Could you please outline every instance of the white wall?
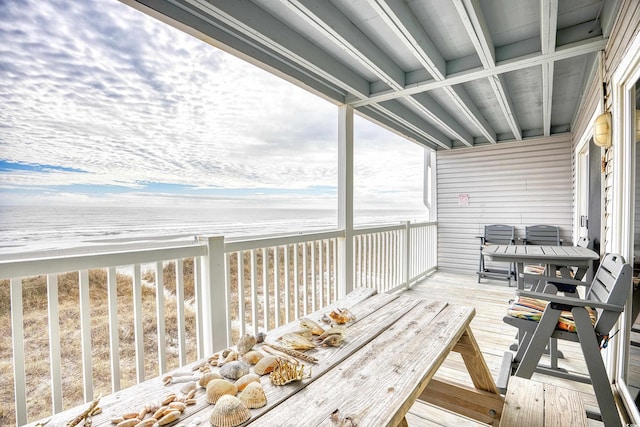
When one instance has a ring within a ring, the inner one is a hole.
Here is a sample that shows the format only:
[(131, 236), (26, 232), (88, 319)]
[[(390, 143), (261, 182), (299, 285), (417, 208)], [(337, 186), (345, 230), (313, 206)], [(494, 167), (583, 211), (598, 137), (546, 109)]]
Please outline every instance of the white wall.
[[(515, 225), (517, 237), (524, 237), (525, 225), (547, 224), (560, 226), (563, 244), (572, 245), (573, 191), (571, 135), (522, 142), (505, 143), (483, 147), (437, 152), (438, 269), (445, 271), (455, 271), (473, 274), (478, 270), (479, 242), (477, 236), (482, 235), (484, 225), (497, 223)], [(468, 206), (464, 206), (464, 196), (468, 194)]]

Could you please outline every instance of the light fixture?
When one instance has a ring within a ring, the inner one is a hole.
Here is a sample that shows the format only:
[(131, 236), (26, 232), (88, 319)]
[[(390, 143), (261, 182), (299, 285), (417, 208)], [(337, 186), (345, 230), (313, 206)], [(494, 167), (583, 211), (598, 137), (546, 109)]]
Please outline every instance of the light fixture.
[(593, 140), (595, 145), (606, 148), (610, 147), (612, 143), (611, 120), (611, 113), (605, 112), (596, 118), (594, 126), (594, 131)]

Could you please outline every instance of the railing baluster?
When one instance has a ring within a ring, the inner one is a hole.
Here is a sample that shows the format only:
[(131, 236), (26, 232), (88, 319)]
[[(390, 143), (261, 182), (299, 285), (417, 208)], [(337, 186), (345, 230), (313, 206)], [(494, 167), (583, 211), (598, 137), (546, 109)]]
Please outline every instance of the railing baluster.
[(333, 295), (334, 301), (338, 299), (338, 261), (337, 248), (338, 244), (337, 243), (337, 239), (332, 239), (333, 249), (333, 276), (332, 274), (333, 282)]
[(155, 263), (156, 291), (156, 313), (157, 331), (158, 337), (157, 341), (158, 353), (158, 365), (159, 373), (162, 374), (167, 371), (166, 360), (166, 345), (165, 310), (163, 266), (162, 260)]
[(331, 277), (330, 270), (331, 272), (330, 253), (330, 240), (328, 239), (324, 241), (326, 246), (325, 257), (326, 281), (326, 301), (325, 305), (329, 305), (331, 301)]
[(250, 252), (251, 276), (251, 295), (252, 317), (253, 332), (254, 336), (258, 334), (259, 330), (259, 321), (258, 317), (259, 313), (258, 307), (257, 282), (257, 271), (256, 250), (252, 249)]
[(62, 409), (62, 386), (61, 363), (60, 331), (59, 322), (58, 293), (58, 279), (56, 274), (49, 274), (47, 277), (47, 294), (48, 316), (50, 364), (51, 375), (52, 408), (54, 413), (59, 413)]
[(311, 242), (311, 274), (312, 296), (312, 311), (314, 312), (318, 309), (317, 304), (316, 297), (317, 291), (316, 268), (316, 252), (315, 248), (316, 246), (316, 242)]
[(196, 334), (197, 356), (199, 358), (205, 357), (204, 345), (203, 336), (204, 338), (203, 327), (203, 307), (202, 300), (203, 302), (202, 291), (202, 275), (201, 271), (202, 265), (201, 257), (195, 256), (193, 259), (194, 265), (193, 269), (194, 275), (194, 301), (196, 313)]
[(308, 314), (308, 306), (309, 302), (308, 293), (308, 285), (309, 287), (308, 278), (308, 260), (307, 253), (308, 245), (306, 241), (303, 244), (303, 253), (302, 251), (303, 257), (303, 301), (304, 303), (303, 312), (306, 317)]
[(295, 301), (294, 310), (294, 315), (296, 319), (300, 318), (300, 313), (299, 306), (300, 308), (299, 277), (299, 244), (295, 243), (293, 246), (293, 261), (294, 283), (293, 282), (294, 290), (294, 303)]
[(145, 378), (144, 365), (144, 345), (143, 326), (142, 303), (141, 280), (141, 273), (140, 264), (133, 264), (133, 295), (134, 317), (134, 337), (135, 343), (136, 365), (137, 381), (138, 383), (143, 382)]
[(83, 390), (85, 402), (93, 400), (93, 389), (91, 339), (91, 326), (89, 288), (89, 279), (88, 270), (81, 270), (79, 273), (79, 288), (80, 310), (81, 339), (83, 382)]
[(284, 288), (285, 296), (284, 294), (285, 310), (285, 323), (290, 323), (290, 315), (291, 303), (290, 292), (291, 288), (289, 280), (290, 280), (289, 267), (289, 245), (283, 245), (284, 255)]
[(262, 248), (262, 256), (263, 272), (262, 276), (263, 284), (263, 301), (264, 329), (265, 331), (270, 329), (269, 319), (270, 315), (269, 297), (268, 280), (268, 257), (267, 248)]
[(11, 316), (13, 356), (13, 366), (16, 416), (18, 426), (27, 423), (26, 388), (24, 340), (23, 306), (22, 295), (22, 278), (11, 278), (10, 282)]
[(117, 272), (116, 267), (109, 267), (107, 270), (107, 283), (108, 305), (109, 330), (110, 344), (110, 363), (112, 378), (112, 392), (120, 391), (121, 385), (119, 348), (119, 324), (117, 308)]
[(324, 279), (323, 256), (323, 240), (318, 240), (318, 276), (319, 290), (319, 303), (320, 308), (324, 307), (325, 303), (324, 298)]
[(224, 284), (225, 306), (226, 336), (226, 346), (231, 346), (232, 344), (231, 339), (232, 341), (232, 318), (233, 314), (231, 310), (231, 288), (232, 284), (231, 277), (231, 271), (232, 267), (231, 262), (231, 254), (227, 252), (224, 257), (225, 261), (225, 280)]
[(184, 366), (187, 362), (186, 357), (187, 352), (186, 345), (186, 332), (185, 317), (184, 294), (184, 263), (182, 258), (175, 260), (176, 264), (176, 302), (177, 310), (178, 332), (179, 360), (180, 366)]
[(236, 252), (237, 260), (237, 288), (238, 310), (239, 336), (243, 336), (246, 332), (245, 306), (244, 295), (244, 252)]
[(280, 312), (281, 305), (280, 304), (280, 286), (279, 273), (280, 269), (279, 260), (279, 249), (276, 245), (273, 249), (273, 255), (274, 261), (273, 266), (274, 288), (274, 294), (275, 322), (275, 326), (278, 327), (281, 325)]

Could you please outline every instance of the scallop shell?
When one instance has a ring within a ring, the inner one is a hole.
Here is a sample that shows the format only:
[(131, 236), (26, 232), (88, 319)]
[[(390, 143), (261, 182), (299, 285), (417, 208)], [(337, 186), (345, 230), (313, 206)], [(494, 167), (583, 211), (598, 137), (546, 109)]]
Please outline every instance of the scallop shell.
[(285, 334), (280, 337), (283, 346), (285, 347), (300, 351), (303, 351), (314, 348), (317, 346), (307, 338), (301, 334), (296, 332), (290, 332)]
[(254, 372), (259, 375), (263, 375), (268, 374), (273, 371), (277, 364), (277, 358), (273, 356), (267, 355), (257, 362), (254, 368)]
[(236, 380), (250, 372), (250, 366), (245, 363), (241, 361), (235, 361), (227, 363), (221, 367), (219, 373), (224, 377), (230, 379)]
[(240, 391), (244, 390), (247, 386), (249, 384), (255, 382), (260, 383), (260, 376), (256, 374), (250, 374), (252, 373), (244, 375), (240, 378), (234, 383), (239, 391)]
[(253, 409), (260, 408), (266, 405), (267, 401), (266, 395), (263, 388), (261, 384), (253, 382), (248, 384), (244, 390), (240, 393), (238, 397), (249, 409)]
[(264, 356), (265, 355), (258, 351), (253, 350), (248, 352), (242, 356), (242, 360), (247, 363), (251, 365), (255, 365), (258, 361), (264, 357)]
[(251, 413), (244, 403), (234, 396), (225, 395), (221, 397), (211, 413), (210, 420), (211, 425), (215, 427), (234, 427), (243, 423), (251, 418)]
[(207, 384), (206, 391), (207, 402), (211, 404), (216, 404), (221, 397), (225, 395), (231, 395), (235, 396), (238, 392), (237, 388), (234, 384), (227, 381), (223, 379), (213, 379)]
[(241, 355), (243, 355), (251, 350), (255, 346), (257, 342), (255, 336), (251, 334), (244, 334), (240, 339), (236, 346), (237, 348), (237, 352)]
[(206, 387), (209, 382), (214, 379), (220, 379), (224, 378), (218, 373), (216, 372), (207, 372), (203, 374), (199, 380), (198, 383), (201, 387)]
[(186, 383), (185, 383), (180, 387), (180, 391), (184, 394), (188, 394), (191, 390), (195, 390), (197, 389), (197, 385), (195, 381), (190, 381)]

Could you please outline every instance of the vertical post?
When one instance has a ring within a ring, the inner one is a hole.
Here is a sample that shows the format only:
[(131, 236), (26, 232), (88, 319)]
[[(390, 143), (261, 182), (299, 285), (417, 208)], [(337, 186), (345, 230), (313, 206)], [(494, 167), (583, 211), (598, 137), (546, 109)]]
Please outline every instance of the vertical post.
[(204, 237), (207, 243), (208, 253), (202, 263), (202, 274), (203, 284), (202, 288), (203, 320), (203, 346), (205, 354), (212, 354), (217, 351), (223, 349), (227, 346), (227, 327), (228, 317), (226, 301), (227, 301), (225, 277), (225, 259), (224, 236)]
[(405, 287), (408, 289), (410, 288), (411, 270), (411, 259), (412, 255), (411, 250), (411, 236), (410, 221), (405, 221), (405, 239), (403, 263), (404, 270), (403, 275), (404, 273), (403, 282), (405, 283)]
[(353, 124), (354, 108), (349, 105), (343, 105), (339, 107), (338, 146), (338, 219), (338, 228), (344, 230), (344, 236), (338, 240), (338, 279), (338, 298), (343, 297), (353, 289), (354, 254), (353, 247), (353, 147), (354, 143)]

